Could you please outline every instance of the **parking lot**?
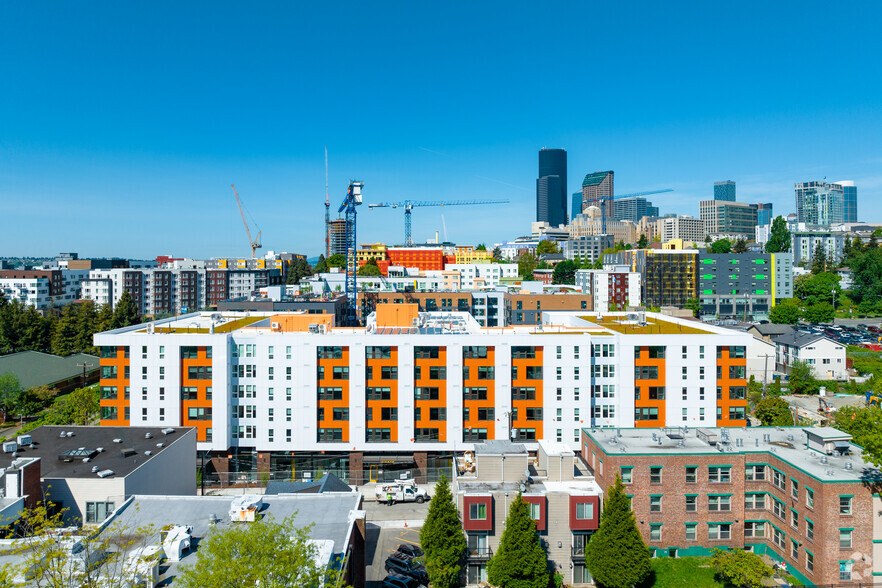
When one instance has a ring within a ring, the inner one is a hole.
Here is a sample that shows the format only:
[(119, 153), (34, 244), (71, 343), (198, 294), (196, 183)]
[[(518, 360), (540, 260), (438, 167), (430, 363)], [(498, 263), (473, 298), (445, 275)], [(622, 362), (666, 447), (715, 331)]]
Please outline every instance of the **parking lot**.
[(397, 547), (403, 543), (419, 545), (419, 532), (428, 512), (429, 504), (401, 503), (391, 506), (373, 501), (365, 501), (364, 505), (367, 515), (367, 540), (365, 548), (367, 569), (366, 576), (366, 588), (380, 588), (386, 575), (384, 564), (387, 557), (396, 551)]
[(864, 323), (860, 321), (848, 321), (854, 324), (837, 324), (833, 325), (825, 324), (804, 324), (796, 325), (797, 329), (825, 336), (844, 345), (872, 346), (878, 346), (880, 337), (882, 337), (882, 330), (877, 326)]

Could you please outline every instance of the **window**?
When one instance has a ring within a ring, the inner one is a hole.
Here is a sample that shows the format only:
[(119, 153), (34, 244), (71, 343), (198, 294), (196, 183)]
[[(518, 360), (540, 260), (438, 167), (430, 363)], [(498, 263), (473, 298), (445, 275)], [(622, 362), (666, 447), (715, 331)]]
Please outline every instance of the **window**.
[(773, 541), (779, 548), (784, 549), (785, 545), (785, 536), (783, 532), (773, 526)]
[(749, 481), (764, 481), (766, 478), (765, 465), (747, 465), (745, 473), (745, 479)]
[(349, 366), (333, 366), (333, 372), (332, 379), (337, 380), (349, 380)]
[(86, 523), (100, 523), (106, 520), (109, 515), (112, 514), (115, 508), (115, 503), (111, 502), (86, 502)]
[(795, 529), (799, 530), (799, 515), (797, 511), (793, 509), (791, 509), (791, 526)]
[(650, 495), (650, 512), (661, 512), (662, 496), (660, 495)]
[(745, 509), (765, 509), (765, 494), (745, 494)]
[(709, 523), (708, 540), (729, 540), (731, 537), (731, 524), (719, 524)]
[(663, 359), (665, 356), (665, 346), (648, 346), (648, 355), (650, 359)]
[(633, 467), (621, 467), (621, 476), (623, 484), (628, 484), (632, 483)]
[(687, 359), (687, 346), (682, 346), (682, 359)]
[(530, 511), (530, 518), (535, 521), (539, 521), (541, 518), (541, 505), (534, 503), (528, 503)]
[(160, 380), (164, 380), (165, 374), (165, 368), (164, 366), (160, 366), (159, 369), (159, 378)]
[(650, 484), (661, 484), (662, 480), (662, 466), (650, 466)]
[(839, 496), (839, 515), (852, 515), (852, 496)]
[(594, 518), (594, 504), (589, 502), (582, 502), (576, 504), (576, 518), (579, 520), (590, 520)]
[(697, 512), (697, 499), (698, 495), (685, 495), (685, 508), (686, 512)]
[(765, 522), (745, 522), (745, 530), (744, 532), (745, 538), (760, 538), (765, 536)]
[(488, 505), (482, 503), (480, 504), (469, 504), (469, 516), (470, 520), (486, 520), (487, 516), (486, 510)]
[(721, 466), (719, 467), (709, 467), (709, 474), (708, 481), (711, 483), (729, 483), (731, 480), (731, 466)]
[(686, 483), (697, 483), (697, 476), (698, 466), (686, 466), (685, 470), (686, 476)]
[(785, 507), (784, 503), (776, 499), (772, 498), (773, 504), (773, 512), (775, 516), (782, 520), (785, 520)]
[(849, 561), (840, 561), (839, 564), (840, 568), (840, 572), (839, 574), (840, 580), (852, 580), (852, 570), (853, 562)]
[(806, 518), (806, 536), (809, 541), (813, 541), (814, 537), (814, 523), (810, 520)]
[(161, 421), (161, 422), (165, 420), (165, 408), (159, 408), (159, 421)]
[(806, 488), (806, 506), (809, 508), (813, 509), (814, 505), (814, 494), (813, 490), (807, 487)]
[(852, 549), (852, 537), (853, 529), (839, 529), (839, 541), (841, 549)]
[(810, 552), (806, 551), (806, 568), (809, 573), (813, 575), (814, 563), (814, 556)]
[(579, 421), (579, 408), (574, 408), (574, 421)]
[(658, 366), (635, 366), (634, 375), (634, 380), (651, 379), (658, 379)]
[(791, 556), (794, 560), (798, 561), (799, 557), (799, 545), (797, 541), (792, 539), (791, 540)]
[(388, 428), (366, 428), (366, 442), (387, 442), (391, 440), (391, 430)]
[(697, 541), (697, 535), (696, 531), (697, 527), (697, 523), (687, 523), (685, 533), (685, 540), (690, 541)]
[[(562, 369), (561, 367), (557, 367), (556, 370), (556, 378), (557, 380), (561, 380), (562, 378)], [(528, 368), (528, 375), (529, 373), (529, 366)]]
[(705, 368), (704, 366), (700, 366), (699, 369), (699, 377), (702, 381), (705, 377)]
[(712, 512), (727, 512), (731, 510), (731, 495), (708, 495), (708, 509)]
[(784, 474), (778, 471), (773, 469), (772, 474), (772, 482), (774, 486), (781, 490), (785, 490), (785, 478)]
[(682, 393), (682, 398), (683, 400), (687, 400), (687, 389), (686, 387), (682, 387), (681, 389)]
[(652, 524), (650, 528), (650, 541), (656, 542), (661, 541), (662, 524)]

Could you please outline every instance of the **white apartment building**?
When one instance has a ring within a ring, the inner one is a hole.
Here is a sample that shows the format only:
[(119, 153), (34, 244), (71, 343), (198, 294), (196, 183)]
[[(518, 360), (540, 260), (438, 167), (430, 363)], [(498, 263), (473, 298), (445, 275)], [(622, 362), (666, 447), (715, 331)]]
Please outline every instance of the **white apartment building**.
[(27, 306), (31, 306), (41, 311), (70, 304), (79, 299), (81, 294), (81, 280), (88, 272), (81, 270), (55, 270), (0, 270), (0, 290), (8, 301), (16, 300)]
[(543, 324), (529, 327), (482, 328), (468, 312), (418, 313), (414, 304), (381, 304), (362, 329), (332, 327), (328, 316), (297, 313), (196, 313), (98, 334), (93, 339), (101, 349), (102, 424), (141, 426), (196, 426), (199, 449), (224, 454), (266, 452), (273, 456), (337, 454), (348, 460), (353, 472), (371, 455), (448, 455), (483, 440), (511, 438), (527, 444), (550, 438), (579, 450), (579, 430), (584, 427), (743, 426), (746, 421), (746, 348), (754, 339), (748, 334), (659, 315), (605, 314), (599, 319), (586, 312), (543, 312)]
[(515, 262), (506, 264), (449, 264), (445, 265), (445, 271), (457, 271), (460, 275), (460, 287), (467, 290), (492, 289), (500, 285), (502, 279), (512, 279), (518, 277), (518, 266)]
[(704, 242), (705, 236), (705, 221), (689, 216), (671, 217), (661, 218), (656, 221), (657, 231), (660, 237), (661, 242), (667, 242), (677, 238), (687, 242), (697, 243)]
[(812, 367), (815, 377), (822, 380), (842, 380), (848, 378), (846, 363), (846, 347), (841, 344), (821, 335), (795, 331), (788, 334), (778, 336), (773, 339), (776, 349), (776, 364), (779, 371), (787, 371), (797, 361), (806, 363)]
[(630, 271), (628, 266), (623, 265), (606, 268), (602, 270), (577, 270), (575, 276), (575, 285), (579, 287), (583, 293), (593, 295), (594, 312), (606, 313), (612, 310), (624, 311), (631, 307), (641, 306), (641, 273)]

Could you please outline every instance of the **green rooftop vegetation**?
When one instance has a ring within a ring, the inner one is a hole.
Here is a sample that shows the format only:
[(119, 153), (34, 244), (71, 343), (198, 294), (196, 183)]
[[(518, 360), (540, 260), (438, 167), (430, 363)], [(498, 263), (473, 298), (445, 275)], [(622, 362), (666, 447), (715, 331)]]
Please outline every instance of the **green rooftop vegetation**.
[(694, 327), (647, 317), (646, 320), (646, 325), (626, 324), (627, 318), (620, 316), (606, 316), (599, 320), (595, 317), (583, 316), (583, 320), (622, 334), (643, 334), (647, 335), (654, 334), (710, 334), (708, 331)]
[[(255, 316), (253, 317), (245, 317), (227, 322), (216, 327), (214, 331), (216, 334), (223, 333), (228, 333), (251, 325), (267, 318), (263, 316)], [(155, 327), (155, 332), (166, 334), (180, 333), (184, 334), (203, 333), (208, 333), (210, 329), (202, 327), (190, 327), (183, 324), (175, 327)], [(146, 330), (138, 331), (140, 332), (146, 332)]]

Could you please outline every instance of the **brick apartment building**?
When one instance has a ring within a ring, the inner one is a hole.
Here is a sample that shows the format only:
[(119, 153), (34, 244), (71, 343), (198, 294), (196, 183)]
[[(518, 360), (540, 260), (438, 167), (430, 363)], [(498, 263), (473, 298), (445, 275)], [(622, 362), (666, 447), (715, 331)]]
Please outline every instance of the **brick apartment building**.
[(789, 572), (808, 585), (866, 585), (882, 574), (882, 501), (878, 493), (880, 471), (865, 464), (861, 448), (850, 443), (850, 436), (832, 428), (736, 428), (582, 429), (582, 458), (605, 492), (621, 474), (641, 533), (655, 557), (708, 555), (713, 548), (748, 549), (785, 563)]

